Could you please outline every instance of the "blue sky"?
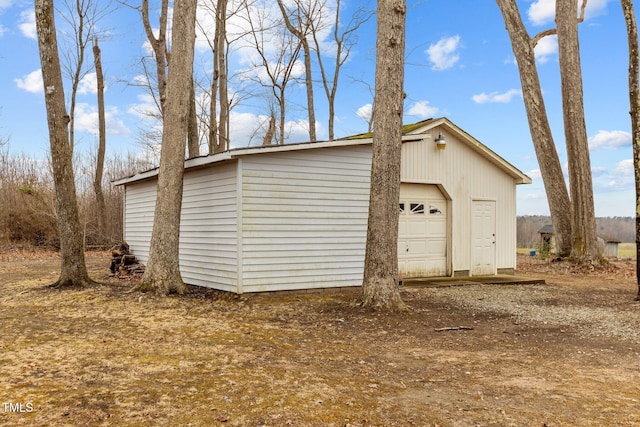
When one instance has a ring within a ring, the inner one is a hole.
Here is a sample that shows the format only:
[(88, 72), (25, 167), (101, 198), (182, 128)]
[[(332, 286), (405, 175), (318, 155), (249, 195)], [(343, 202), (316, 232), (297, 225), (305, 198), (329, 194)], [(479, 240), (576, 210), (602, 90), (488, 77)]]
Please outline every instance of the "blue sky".
[[(533, 178), (533, 184), (518, 187), (518, 214), (548, 214), (548, 209), (523, 106), (518, 72), (500, 11), (494, 1), (462, 0), (408, 0), (405, 85), (405, 124), (431, 117), (445, 116)], [(589, 0), (586, 19), (580, 27), (587, 132), (589, 137), (597, 216), (633, 216), (635, 201), (627, 83), (627, 38), (620, 2), (616, 0)], [(41, 159), (48, 154), (48, 136), (33, 13), (33, 2), (24, 0), (0, 0), (0, 137), (9, 138), (9, 152)], [(103, 64), (107, 82), (106, 98), (109, 153), (141, 152), (144, 148), (139, 143), (141, 131), (158, 126), (144, 114), (154, 108), (149, 95), (135, 84), (141, 77), (140, 57), (150, 54), (138, 11), (121, 7), (98, 23), (104, 35), (101, 41)], [(366, 117), (370, 110), (375, 68), (375, 21), (371, 20), (358, 31), (358, 41), (342, 71), (336, 105), (336, 137), (367, 131)], [(231, 93), (242, 99), (232, 110), (231, 125), (233, 146), (256, 145), (268, 111), (265, 97), (247, 82), (235, 76), (231, 83)], [(562, 164), (566, 167), (556, 38), (546, 37), (536, 50), (541, 81), (552, 129)], [(77, 135), (76, 145), (81, 152), (92, 151), (96, 143), (97, 116), (94, 74), (91, 69), (78, 94)], [(292, 83), (287, 112), (288, 142), (301, 141), (308, 137), (303, 85)], [(554, 0), (526, 0), (517, 2), (531, 35), (554, 26), (553, 18)], [(260, 71), (254, 67), (255, 55), (238, 41), (230, 50), (230, 72), (245, 70), (259, 77)], [(211, 66), (211, 56), (203, 34), (199, 34), (194, 68), (201, 84), (207, 87)], [(315, 88), (318, 139), (327, 139), (327, 110), (320, 85)], [(357, 4), (355, 0), (343, 0), (343, 22), (353, 13)], [(198, 15), (205, 28), (211, 28), (211, 17), (201, 9)], [(235, 20), (233, 29), (243, 27), (242, 21)], [(58, 31), (64, 31), (64, 26), (58, 18)], [(199, 93), (199, 99), (206, 103), (206, 95)], [(375, 8), (375, 2), (367, 2), (369, 8)]]

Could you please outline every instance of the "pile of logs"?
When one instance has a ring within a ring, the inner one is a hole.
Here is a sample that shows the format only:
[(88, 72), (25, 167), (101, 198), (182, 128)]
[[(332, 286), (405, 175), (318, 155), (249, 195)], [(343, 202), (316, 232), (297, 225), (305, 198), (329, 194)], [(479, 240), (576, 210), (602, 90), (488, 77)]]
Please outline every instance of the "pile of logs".
[(111, 248), (112, 259), (110, 268), (111, 272), (111, 277), (127, 278), (128, 277), (141, 276), (144, 272), (144, 266), (139, 262), (135, 256), (130, 253), (129, 246), (126, 242), (122, 242), (122, 243)]

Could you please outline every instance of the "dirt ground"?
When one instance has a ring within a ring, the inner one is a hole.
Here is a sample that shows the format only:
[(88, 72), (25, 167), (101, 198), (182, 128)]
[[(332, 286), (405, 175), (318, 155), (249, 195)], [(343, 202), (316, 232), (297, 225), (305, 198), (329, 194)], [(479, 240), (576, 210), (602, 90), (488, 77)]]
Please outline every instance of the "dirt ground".
[(563, 426), (640, 426), (640, 303), (635, 301), (634, 261), (618, 261), (606, 270), (574, 269), (567, 265), (520, 256), (518, 274), (547, 280), (547, 285), (481, 285), (402, 289), (403, 298), (413, 309), (405, 314), (378, 314), (353, 305), (358, 290), (319, 293), (236, 296), (194, 287), (183, 297), (159, 297), (133, 292), (129, 281), (108, 278), (109, 254), (89, 253), (87, 258), (92, 277), (103, 283), (83, 290), (54, 290), (45, 286), (57, 278), (59, 261), (56, 254), (7, 251), (0, 253), (0, 367), (0, 426)]

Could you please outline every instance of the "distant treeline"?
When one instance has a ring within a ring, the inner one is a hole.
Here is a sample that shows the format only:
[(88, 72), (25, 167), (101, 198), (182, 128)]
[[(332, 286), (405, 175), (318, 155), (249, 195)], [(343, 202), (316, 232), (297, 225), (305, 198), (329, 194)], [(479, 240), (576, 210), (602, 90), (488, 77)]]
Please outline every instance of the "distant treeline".
[[(615, 239), (621, 242), (635, 242), (635, 218), (631, 217), (603, 217), (601, 218), (596, 218), (597, 232), (598, 236)], [(534, 216), (519, 216), (517, 219), (517, 243), (518, 247), (529, 248), (533, 248), (539, 243), (540, 239), (538, 232), (544, 225), (551, 224), (551, 218), (548, 216), (532, 215)]]

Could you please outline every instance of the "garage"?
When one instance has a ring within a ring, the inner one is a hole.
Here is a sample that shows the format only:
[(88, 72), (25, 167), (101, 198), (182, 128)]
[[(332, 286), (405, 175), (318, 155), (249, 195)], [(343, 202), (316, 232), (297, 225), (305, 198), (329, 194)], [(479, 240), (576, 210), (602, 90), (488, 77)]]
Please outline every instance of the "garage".
[(447, 201), (437, 185), (403, 183), (400, 190), (398, 250), (399, 273), (402, 278), (440, 276), (447, 275), (448, 256), (447, 219)]
[[(362, 285), (368, 225), (372, 155), (372, 134), (363, 134), (333, 141), (242, 148), (186, 160), (180, 230), (180, 270), (185, 283), (241, 294), (268, 291), (338, 288)], [(404, 278), (421, 277), (466, 276), (513, 273), (516, 266), (516, 185), (530, 183), (531, 179), (486, 146), (445, 118), (427, 120), (403, 127), (401, 152), (398, 245), (399, 274)], [(141, 262), (147, 263), (155, 212), (158, 169), (152, 169), (114, 182), (124, 187), (124, 239)]]

